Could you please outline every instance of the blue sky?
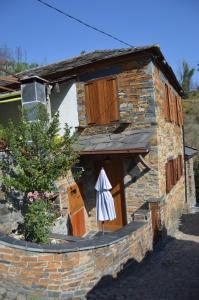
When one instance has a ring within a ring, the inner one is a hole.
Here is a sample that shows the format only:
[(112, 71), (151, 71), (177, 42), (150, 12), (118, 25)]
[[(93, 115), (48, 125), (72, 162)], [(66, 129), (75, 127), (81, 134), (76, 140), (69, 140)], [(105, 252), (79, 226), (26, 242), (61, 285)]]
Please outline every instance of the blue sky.
[[(176, 74), (180, 64), (184, 58), (194, 68), (199, 62), (199, 0), (193, 0), (114, 0), (45, 0), (45, 1), (90, 24), (110, 33), (135, 46), (154, 44), (159, 44), (163, 53)], [(109, 38), (87, 28), (71, 20), (44, 6), (35, 0), (0, 0), (0, 46), (7, 44), (8, 47), (13, 49), (17, 46), (21, 46), (27, 53), (27, 58), (29, 62), (33, 61), (42, 64), (50, 63), (74, 56), (79, 55), (82, 50), (91, 51), (98, 49), (102, 49), (121, 48), (125, 46)], [(194, 81), (199, 82), (199, 71), (194, 77)]]

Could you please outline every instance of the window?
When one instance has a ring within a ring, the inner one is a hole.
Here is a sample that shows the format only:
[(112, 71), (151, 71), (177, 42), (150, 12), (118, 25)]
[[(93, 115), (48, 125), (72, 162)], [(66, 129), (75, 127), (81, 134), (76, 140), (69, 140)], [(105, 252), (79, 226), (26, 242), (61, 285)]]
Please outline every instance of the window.
[(177, 158), (169, 160), (166, 164), (165, 166), (166, 172), (166, 193), (168, 194), (178, 181), (181, 177), (183, 174), (183, 162), (182, 155), (179, 155)]
[(115, 121), (118, 121), (119, 119), (118, 102), (117, 97), (116, 78), (105, 78), (107, 79), (102, 79), (89, 82), (85, 86), (85, 94), (86, 104), (87, 120), (88, 124), (108, 124)]
[(183, 113), (182, 109), (181, 98), (175, 95), (174, 94), (171, 87), (170, 87), (166, 84), (165, 83), (164, 100), (164, 113), (166, 121), (175, 123), (176, 124), (180, 126), (184, 125), (183, 124)]
[(165, 84), (164, 99), (164, 105), (165, 117), (167, 121), (171, 121), (170, 109), (169, 96), (169, 89), (167, 84)]
[(182, 126), (183, 124), (183, 114), (182, 105), (182, 101), (180, 97), (177, 97), (177, 101), (178, 111), (178, 118), (179, 124), (177, 125)]

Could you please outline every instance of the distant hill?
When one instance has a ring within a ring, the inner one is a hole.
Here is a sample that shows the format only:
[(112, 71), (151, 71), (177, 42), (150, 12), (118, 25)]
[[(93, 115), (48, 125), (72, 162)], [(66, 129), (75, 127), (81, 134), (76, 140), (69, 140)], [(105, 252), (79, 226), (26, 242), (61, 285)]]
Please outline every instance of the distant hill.
[[(198, 99), (189, 99), (183, 100), (184, 122), (185, 142), (186, 145), (199, 149), (199, 96)], [(198, 157), (199, 159), (199, 155), (198, 153)]]

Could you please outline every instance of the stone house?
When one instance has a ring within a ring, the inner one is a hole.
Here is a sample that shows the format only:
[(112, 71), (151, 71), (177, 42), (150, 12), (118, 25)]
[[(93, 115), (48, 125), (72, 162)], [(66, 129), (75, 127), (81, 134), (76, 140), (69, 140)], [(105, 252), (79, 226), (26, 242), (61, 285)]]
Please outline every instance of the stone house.
[[(178, 220), (184, 208), (193, 206), (195, 199), (193, 175), (191, 180), (185, 180), (183, 133), (183, 117), (181, 99), (183, 92), (171, 68), (167, 63), (159, 47), (153, 45), (144, 47), (99, 51), (83, 54), (74, 58), (18, 74), (18, 78), (24, 82), (37, 82), (49, 86), (46, 104), (51, 115), (59, 110), (61, 127), (60, 134), (62, 134), (64, 125), (67, 121), (73, 133), (78, 133), (79, 140), (74, 149), (80, 153), (80, 163), (64, 178), (59, 180), (60, 198), (60, 209), (69, 222), (70, 233), (76, 236), (82, 236), (91, 231), (98, 231), (100, 227), (96, 220), (96, 203), (94, 186), (101, 167), (104, 167), (111, 183), (117, 218), (110, 222), (105, 222), (105, 231), (116, 231), (134, 220), (145, 218), (145, 211), (150, 208), (154, 233), (156, 237), (157, 231), (165, 229), (170, 235), (178, 224)], [(21, 100), (20, 91), (10, 95), (1, 94), (0, 99), (1, 106), (0, 113), (0, 119), (5, 125), (9, 116), (17, 120), (17, 110), (16, 102)], [(5, 87), (11, 90), (19, 91), (20, 83), (9, 82)], [(74, 176), (79, 167), (83, 171), (80, 181), (75, 181)], [(188, 159), (187, 176), (193, 172), (193, 164)], [(186, 193), (185, 182), (189, 182), (189, 193)]]

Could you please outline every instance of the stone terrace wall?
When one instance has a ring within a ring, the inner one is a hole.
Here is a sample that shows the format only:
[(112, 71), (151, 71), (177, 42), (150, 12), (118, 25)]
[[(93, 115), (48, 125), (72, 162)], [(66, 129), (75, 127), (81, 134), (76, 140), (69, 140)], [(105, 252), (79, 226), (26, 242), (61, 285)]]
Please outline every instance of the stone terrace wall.
[(17, 241), (6, 236), (0, 236), (0, 280), (5, 280), (10, 283), (14, 282), (14, 285), (20, 289), (20, 293), (37, 296), (40, 300), (46, 297), (56, 299), (81, 298), (98, 283), (103, 276), (108, 275), (116, 276), (118, 272), (122, 270), (123, 266), (133, 260), (141, 262), (147, 252), (152, 250), (152, 233), (150, 216), (148, 222), (134, 222), (126, 226), (121, 230), (109, 235), (103, 235), (99, 238), (71, 244), (51, 245), (47, 246), (37, 245), (21, 241)]
[(186, 176), (187, 194), (187, 209), (190, 210), (191, 210), (192, 207), (196, 205), (196, 197), (195, 184), (194, 173), (193, 162), (193, 158), (186, 160), (185, 165), (186, 163)]
[(175, 158), (181, 154), (184, 159), (183, 138), (183, 132), (181, 127), (165, 120), (164, 105), (164, 84), (167, 83), (171, 87), (174, 94), (178, 94), (177, 93), (160, 70), (154, 65), (153, 71), (153, 75), (155, 88), (155, 95), (157, 104), (156, 109), (157, 120), (158, 126), (157, 130), (158, 146), (158, 159), (159, 181), (159, 197), (163, 197), (165, 200), (162, 210), (162, 226), (165, 226), (169, 231), (173, 231), (176, 224), (177, 220), (181, 214), (184, 206), (185, 200), (185, 181), (184, 174), (181, 178), (173, 188), (171, 192), (166, 195), (166, 175), (165, 164), (169, 158)]

